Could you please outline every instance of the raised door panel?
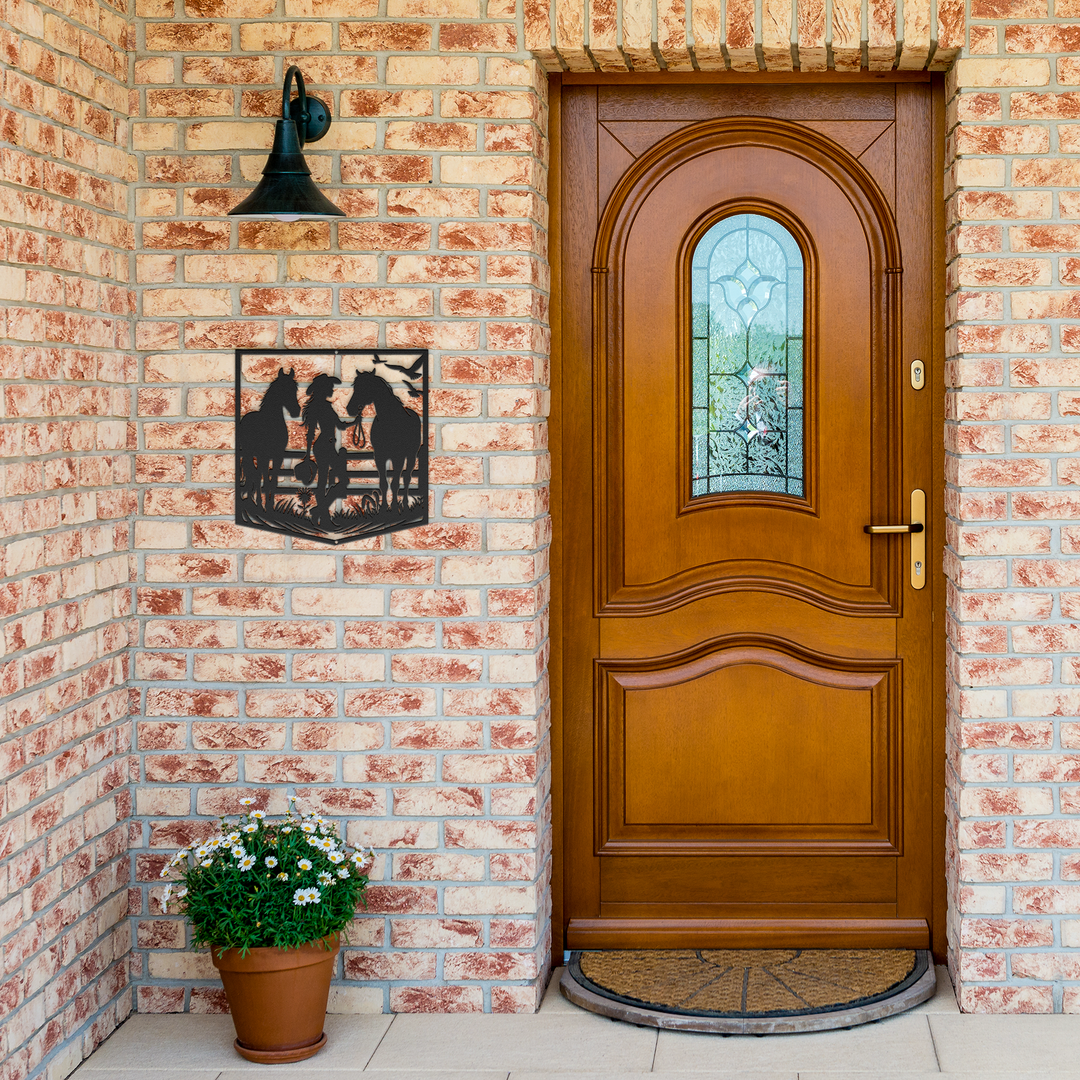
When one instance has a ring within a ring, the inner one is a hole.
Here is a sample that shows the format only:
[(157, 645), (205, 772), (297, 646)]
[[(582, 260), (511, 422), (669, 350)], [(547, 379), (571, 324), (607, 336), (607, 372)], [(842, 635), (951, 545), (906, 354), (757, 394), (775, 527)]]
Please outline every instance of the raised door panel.
[(662, 88), (647, 85), (598, 87), (597, 116), (601, 123), (628, 121), (705, 121), (721, 116), (752, 116), (829, 121), (893, 120), (896, 113), (896, 85), (868, 83), (813, 87), (812, 94), (799, 87), (779, 87), (767, 84), (751, 85), (734, 82), (719, 86), (669, 86)]
[(634, 852), (669, 855), (681, 852), (784, 850), (806, 856), (845, 853), (896, 854), (895, 824), (899, 821), (897, 730), (899, 662), (894, 659), (857, 660), (813, 655), (776, 641), (735, 641), (681, 659), (597, 661), (597, 703), (601, 774), (597, 789), (598, 852), (609, 854)]

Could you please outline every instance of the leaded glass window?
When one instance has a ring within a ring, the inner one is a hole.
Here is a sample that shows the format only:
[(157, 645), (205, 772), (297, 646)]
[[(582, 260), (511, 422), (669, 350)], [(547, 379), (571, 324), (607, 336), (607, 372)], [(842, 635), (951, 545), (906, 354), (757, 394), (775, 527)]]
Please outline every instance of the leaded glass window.
[(761, 214), (740, 214), (721, 219), (702, 236), (692, 255), (692, 496), (732, 492), (773, 492), (804, 496), (804, 401), (803, 318), (804, 266), (801, 250), (793, 235), (780, 223)]

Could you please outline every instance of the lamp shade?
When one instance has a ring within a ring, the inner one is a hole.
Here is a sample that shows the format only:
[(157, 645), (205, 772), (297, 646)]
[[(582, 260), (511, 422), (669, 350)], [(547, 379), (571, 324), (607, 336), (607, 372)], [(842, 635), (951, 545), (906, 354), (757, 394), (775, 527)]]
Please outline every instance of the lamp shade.
[[(286, 74), (283, 95), (283, 117), (276, 122), (274, 141), (260, 182), (247, 198), (229, 212), (229, 216), (264, 219), (273, 218), (284, 221), (345, 217), (344, 213), (316, 187), (302, 153), (304, 142), (321, 138), (329, 128), (330, 118), (321, 102), (307, 98), (302, 75), (294, 65)], [(295, 101), (290, 101), (290, 81), (296, 77), (299, 95)]]

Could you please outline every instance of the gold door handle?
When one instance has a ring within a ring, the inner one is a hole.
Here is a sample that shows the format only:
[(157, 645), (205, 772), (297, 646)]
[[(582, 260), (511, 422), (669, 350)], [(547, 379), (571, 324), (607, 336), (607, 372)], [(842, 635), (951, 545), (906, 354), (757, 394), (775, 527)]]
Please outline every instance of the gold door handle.
[(890, 525), (864, 525), (864, 532), (874, 535), (885, 534), (910, 534), (910, 582), (913, 589), (919, 590), (925, 587), (926, 579), (926, 557), (925, 526), (926, 504), (925, 492), (921, 489), (913, 489), (911, 493), (910, 506), (910, 523)]

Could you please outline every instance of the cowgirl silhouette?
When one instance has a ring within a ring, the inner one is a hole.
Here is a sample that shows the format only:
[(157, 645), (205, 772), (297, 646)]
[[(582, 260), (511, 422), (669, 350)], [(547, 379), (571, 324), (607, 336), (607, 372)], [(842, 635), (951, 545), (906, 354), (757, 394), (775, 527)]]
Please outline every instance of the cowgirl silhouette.
[[(338, 444), (337, 431), (351, 427), (352, 421), (340, 419), (329, 401), (335, 386), (341, 382), (339, 378), (326, 374), (320, 374), (315, 377), (308, 389), (308, 399), (302, 410), (302, 422), (306, 428), (307, 454), (314, 461), (315, 481), (314, 485), (315, 505), (312, 515), (313, 522), (325, 528), (333, 527), (330, 508), (339, 499), (344, 497), (348, 489), (347, 454)], [(312, 468), (306, 459), (297, 469), (307, 465), (308, 474)]]

